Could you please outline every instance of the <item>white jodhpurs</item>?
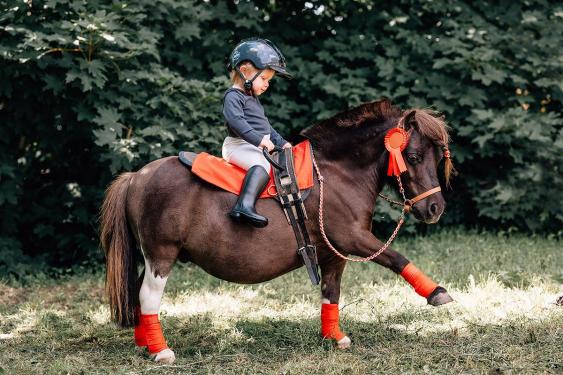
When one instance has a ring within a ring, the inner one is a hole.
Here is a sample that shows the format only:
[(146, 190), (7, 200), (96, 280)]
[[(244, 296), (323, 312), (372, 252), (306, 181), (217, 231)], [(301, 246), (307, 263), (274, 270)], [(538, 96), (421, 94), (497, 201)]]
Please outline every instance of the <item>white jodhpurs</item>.
[[(247, 170), (256, 165), (261, 165), (269, 174), (271, 166), (270, 164), (263, 155), (262, 149), (247, 142), (241, 138), (231, 137), (226, 137), (222, 147), (222, 157), (230, 163), (234, 164), (243, 169)], [(267, 135), (268, 139), (269, 135)]]

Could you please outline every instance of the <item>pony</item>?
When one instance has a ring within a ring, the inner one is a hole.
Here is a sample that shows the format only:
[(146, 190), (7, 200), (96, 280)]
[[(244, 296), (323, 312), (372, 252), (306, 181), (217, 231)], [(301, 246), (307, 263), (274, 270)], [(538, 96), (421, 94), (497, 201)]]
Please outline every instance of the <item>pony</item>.
[[(167, 346), (158, 318), (158, 314), (167, 279), (176, 261), (193, 263), (215, 277), (232, 282), (248, 284), (264, 282), (300, 268), (302, 263), (296, 251), (294, 235), (278, 202), (272, 199), (259, 199), (256, 209), (269, 218), (269, 226), (260, 229), (234, 222), (226, 214), (238, 197), (202, 180), (185, 168), (174, 155), (153, 161), (136, 172), (127, 172), (118, 176), (108, 187), (100, 214), (100, 240), (106, 256), (106, 292), (108, 296), (112, 320), (124, 327), (135, 326), (134, 337), (137, 345), (146, 346), (156, 362), (173, 363), (176, 354)], [(400, 110), (384, 98), (345, 111), (304, 129), (299, 136), (310, 141), (316, 162), (324, 182), (324, 239), (319, 226), (319, 180), (315, 182), (305, 204), (309, 219), (306, 223), (312, 243), (316, 246), (321, 278), (321, 329), (323, 337), (333, 340), (340, 349), (350, 347), (351, 340), (339, 327), (338, 309), (341, 279), (347, 260), (329, 249), (332, 245), (347, 256), (367, 257), (384, 244), (372, 234), (372, 218), (378, 196), (386, 183), (396, 185), (397, 181), (387, 176), (389, 154), (384, 145), (386, 132), (399, 124), (410, 134), (407, 147), (402, 151), (407, 169), (401, 176), (405, 194), (411, 198), (439, 185), (438, 172), (440, 160), (446, 156), (445, 179), (447, 185), (453, 169), (448, 150), (449, 134), (444, 118), (427, 109)], [(453, 301), (448, 292), (425, 275), (404, 256), (387, 246), (373, 261), (404, 277), (429, 304), (436, 306)], [(445, 200), (439, 191), (413, 204), (411, 210), (417, 219), (426, 223), (436, 223), (445, 209)], [(138, 263), (144, 263), (144, 271), (138, 276)]]

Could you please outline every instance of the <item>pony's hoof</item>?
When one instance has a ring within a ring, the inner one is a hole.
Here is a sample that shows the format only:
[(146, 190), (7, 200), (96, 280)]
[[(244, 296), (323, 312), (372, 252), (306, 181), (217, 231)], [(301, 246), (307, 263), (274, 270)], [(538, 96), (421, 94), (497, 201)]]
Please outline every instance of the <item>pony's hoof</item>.
[(351, 345), (351, 341), (349, 337), (347, 336), (343, 337), (343, 338), (336, 342), (338, 350), (339, 349), (346, 349), (350, 347)]
[(167, 348), (155, 354), (151, 354), (151, 357), (153, 357), (155, 362), (157, 363), (166, 364), (172, 364), (175, 360), (175, 355), (174, 353), (171, 349)]
[(438, 286), (430, 295), (427, 299), (427, 303), (433, 306), (438, 306), (446, 304), (454, 301), (453, 299), (448, 293), (444, 287)]

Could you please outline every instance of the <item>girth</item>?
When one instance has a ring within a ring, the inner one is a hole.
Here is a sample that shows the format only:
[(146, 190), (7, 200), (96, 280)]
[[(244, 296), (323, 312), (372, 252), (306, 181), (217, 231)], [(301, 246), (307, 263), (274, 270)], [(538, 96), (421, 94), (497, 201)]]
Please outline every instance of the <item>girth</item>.
[[(293, 154), (290, 148), (279, 150), (275, 155), (277, 163), (272, 163), (274, 180), (278, 197), (284, 211), (287, 220), (294, 232), (298, 244), (297, 252), (301, 257), (306, 268), (311, 281), (315, 285), (320, 284), (320, 278), (318, 270), (318, 264), (315, 246), (311, 244), (305, 221), (308, 219), (302, 196), (299, 190), (294, 169)], [(264, 155), (269, 159), (268, 155)]]

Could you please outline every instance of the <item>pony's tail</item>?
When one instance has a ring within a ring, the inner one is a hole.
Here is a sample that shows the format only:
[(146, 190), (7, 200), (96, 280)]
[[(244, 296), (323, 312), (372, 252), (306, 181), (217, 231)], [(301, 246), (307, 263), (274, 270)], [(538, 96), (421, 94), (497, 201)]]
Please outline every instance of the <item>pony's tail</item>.
[(109, 302), (112, 320), (125, 328), (135, 324), (135, 308), (138, 299), (137, 292), (137, 280), (138, 274), (135, 256), (135, 242), (128, 225), (126, 214), (126, 200), (129, 183), (134, 173), (129, 172), (122, 174), (112, 182), (106, 191), (106, 195), (100, 213), (100, 241), (106, 256), (106, 283), (105, 287)]

